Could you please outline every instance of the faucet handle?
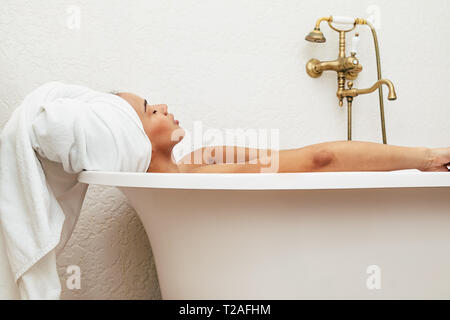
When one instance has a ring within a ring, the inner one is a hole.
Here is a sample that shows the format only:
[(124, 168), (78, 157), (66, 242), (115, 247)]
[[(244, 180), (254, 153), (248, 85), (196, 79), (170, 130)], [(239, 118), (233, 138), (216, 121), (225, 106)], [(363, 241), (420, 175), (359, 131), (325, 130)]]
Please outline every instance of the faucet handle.
[(360, 39), (359, 37), (359, 33), (355, 33), (354, 37), (352, 38), (352, 42), (351, 55), (354, 56), (357, 54), (357, 50), (359, 41)]

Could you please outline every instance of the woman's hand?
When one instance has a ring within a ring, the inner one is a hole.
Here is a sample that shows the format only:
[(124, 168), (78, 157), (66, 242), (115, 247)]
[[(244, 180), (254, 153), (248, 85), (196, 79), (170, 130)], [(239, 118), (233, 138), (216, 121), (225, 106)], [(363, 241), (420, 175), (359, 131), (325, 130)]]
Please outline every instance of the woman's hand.
[(430, 159), (426, 168), (419, 170), (422, 171), (446, 172), (450, 171), (446, 166), (450, 166), (450, 147), (447, 148), (436, 148), (430, 149)]

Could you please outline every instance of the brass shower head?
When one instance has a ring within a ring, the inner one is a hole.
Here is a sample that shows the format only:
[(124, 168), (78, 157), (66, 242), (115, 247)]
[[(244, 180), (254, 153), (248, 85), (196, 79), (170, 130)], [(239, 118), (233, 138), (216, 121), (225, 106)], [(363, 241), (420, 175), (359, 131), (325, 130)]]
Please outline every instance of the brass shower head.
[(309, 33), (305, 38), (305, 40), (316, 43), (322, 43), (326, 42), (326, 40), (322, 32), (318, 28), (314, 28), (314, 30)]

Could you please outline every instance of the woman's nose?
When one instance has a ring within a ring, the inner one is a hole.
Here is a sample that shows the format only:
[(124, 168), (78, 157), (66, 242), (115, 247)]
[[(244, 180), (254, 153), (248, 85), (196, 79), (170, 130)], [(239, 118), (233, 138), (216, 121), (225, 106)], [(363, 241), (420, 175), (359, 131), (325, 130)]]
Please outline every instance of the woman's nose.
[(160, 104), (156, 105), (153, 105), (155, 109), (156, 109), (160, 112), (167, 116), (168, 112), (167, 113), (168, 108), (166, 104)]
[(162, 111), (166, 116), (167, 114), (168, 106), (165, 104), (161, 104), (163, 105), (160, 105), (163, 111)]

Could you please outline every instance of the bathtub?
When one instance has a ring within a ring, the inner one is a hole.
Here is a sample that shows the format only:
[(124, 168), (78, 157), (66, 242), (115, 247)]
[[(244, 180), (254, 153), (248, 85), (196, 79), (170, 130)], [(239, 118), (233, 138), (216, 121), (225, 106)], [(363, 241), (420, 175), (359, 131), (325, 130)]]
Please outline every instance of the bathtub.
[(142, 221), (152, 247), (162, 299), (450, 299), (450, 174), (439, 172), (421, 172), (416, 169), (388, 172), (343, 172), (232, 174), (165, 173), (122, 173), (86, 171), (79, 174), (78, 178), (81, 183), (115, 186), (123, 193)]

